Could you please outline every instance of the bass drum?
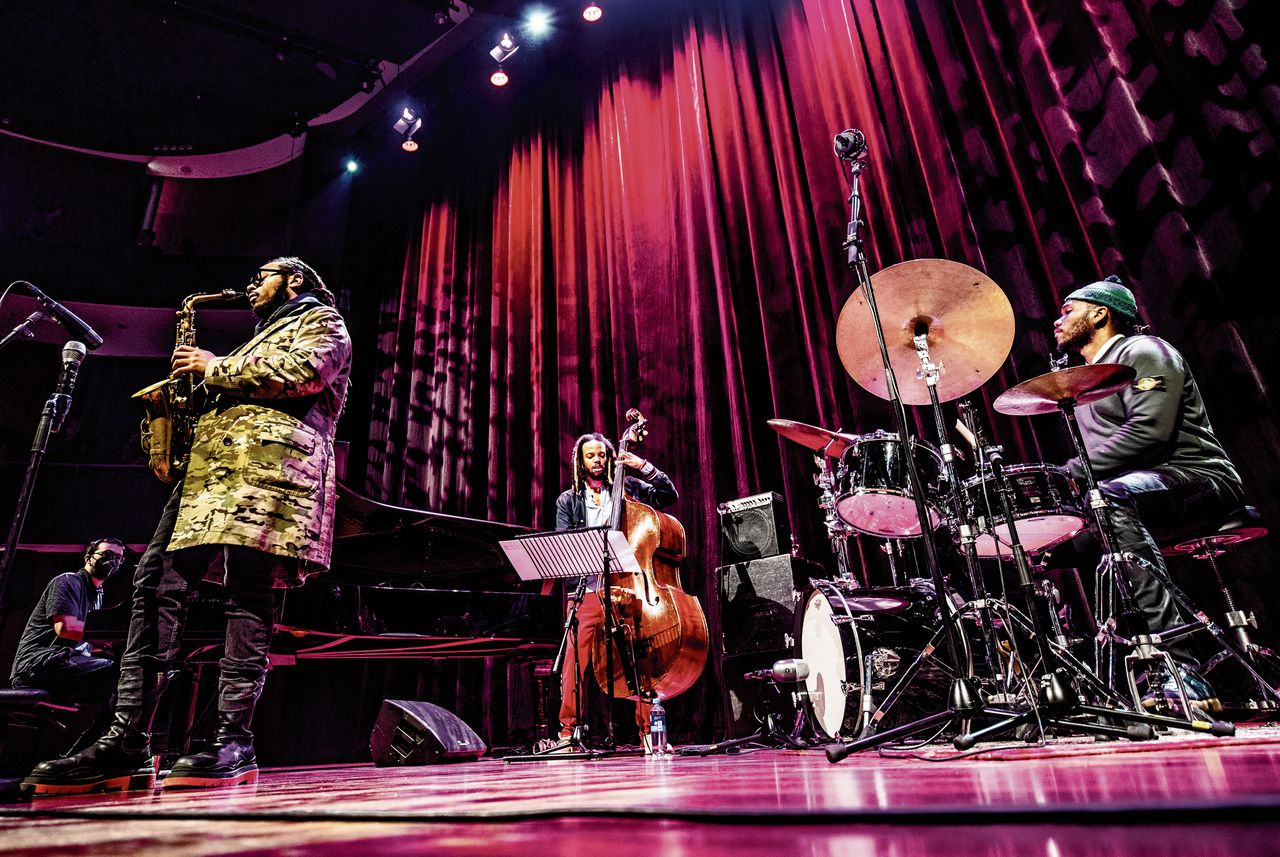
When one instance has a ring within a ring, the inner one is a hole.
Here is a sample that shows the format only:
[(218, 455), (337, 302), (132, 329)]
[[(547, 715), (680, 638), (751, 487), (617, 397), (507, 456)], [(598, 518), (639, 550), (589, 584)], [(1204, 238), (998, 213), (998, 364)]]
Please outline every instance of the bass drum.
[[(871, 716), (899, 675), (911, 665), (939, 628), (932, 584), (920, 580), (907, 587), (846, 588), (837, 582), (814, 580), (797, 615), (799, 622), (796, 656), (808, 664), (806, 709), (820, 740), (847, 741), (857, 737), (866, 719)], [(944, 708), (952, 674), (944, 640), (939, 638), (935, 654), (919, 670), (908, 688), (879, 725), (883, 729)], [(956, 634), (966, 663), (971, 659), (971, 649), (963, 634)]]

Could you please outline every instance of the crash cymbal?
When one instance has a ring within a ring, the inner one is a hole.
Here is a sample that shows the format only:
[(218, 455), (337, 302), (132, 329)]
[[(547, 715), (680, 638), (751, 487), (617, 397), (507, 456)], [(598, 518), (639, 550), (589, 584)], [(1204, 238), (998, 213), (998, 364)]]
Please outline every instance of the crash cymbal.
[[(989, 380), (1004, 362), (1012, 346), (1015, 327), (1012, 306), (1000, 287), (982, 272), (959, 262), (936, 259), (923, 259), (897, 263), (878, 272), (871, 277), (891, 362), (903, 402), (910, 405), (930, 404), (927, 384), (916, 376), (921, 366), (913, 338), (918, 331), (926, 333), (932, 361), (943, 366), (936, 389), (940, 402), (962, 397)], [(865, 290), (860, 286), (846, 302), (839, 317), (836, 334), (837, 346), (844, 367), (859, 385), (880, 398), (888, 398), (887, 382)]]
[(857, 444), (859, 436), (830, 430), (790, 420), (780, 419), (770, 419), (767, 424), (784, 437), (810, 449), (821, 452), (832, 458), (840, 458), (851, 447)]
[(1136, 372), (1131, 366), (1102, 363), (1073, 367), (1043, 374), (1020, 383), (999, 395), (993, 403), (994, 409), (1000, 413), (1023, 416), (1047, 413), (1057, 411), (1059, 402), (1072, 399), (1077, 405), (1090, 403), (1111, 395), (1123, 389), (1136, 377)]

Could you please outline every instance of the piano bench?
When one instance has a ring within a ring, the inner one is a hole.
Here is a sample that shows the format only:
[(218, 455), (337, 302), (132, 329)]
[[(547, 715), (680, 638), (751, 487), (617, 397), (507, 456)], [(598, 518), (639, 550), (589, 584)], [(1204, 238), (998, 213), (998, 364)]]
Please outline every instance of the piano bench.
[[(0, 692), (0, 777), (23, 776), (42, 758), (49, 758), (63, 751), (70, 720), (82, 710), (78, 704), (59, 701), (47, 691), (27, 688), (2, 688)], [(52, 740), (47, 737), (54, 728), (59, 735), (58, 744), (45, 747)]]

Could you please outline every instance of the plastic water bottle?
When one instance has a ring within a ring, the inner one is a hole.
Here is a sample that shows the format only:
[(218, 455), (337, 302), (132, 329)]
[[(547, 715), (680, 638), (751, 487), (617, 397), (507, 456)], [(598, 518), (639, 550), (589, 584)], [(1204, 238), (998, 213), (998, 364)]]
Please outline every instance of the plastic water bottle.
[(667, 727), (666, 712), (659, 697), (654, 699), (650, 715), (650, 743), (653, 756), (667, 756)]

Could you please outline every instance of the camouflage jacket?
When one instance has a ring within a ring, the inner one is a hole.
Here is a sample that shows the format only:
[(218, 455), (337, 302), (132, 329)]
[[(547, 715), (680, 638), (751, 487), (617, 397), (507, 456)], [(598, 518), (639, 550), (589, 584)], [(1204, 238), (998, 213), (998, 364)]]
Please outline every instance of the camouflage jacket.
[(336, 480), (333, 439), (347, 393), (351, 364), (351, 342), (339, 311), (315, 301), (304, 303), (304, 308), (274, 321), (228, 355), (209, 360), (204, 383), (213, 396), (210, 408), (198, 419), (176, 524), (168, 546), (170, 550), (213, 544), (242, 545), (297, 561), (284, 564), (286, 585), (298, 583), (310, 573), (327, 569), (332, 547)]

